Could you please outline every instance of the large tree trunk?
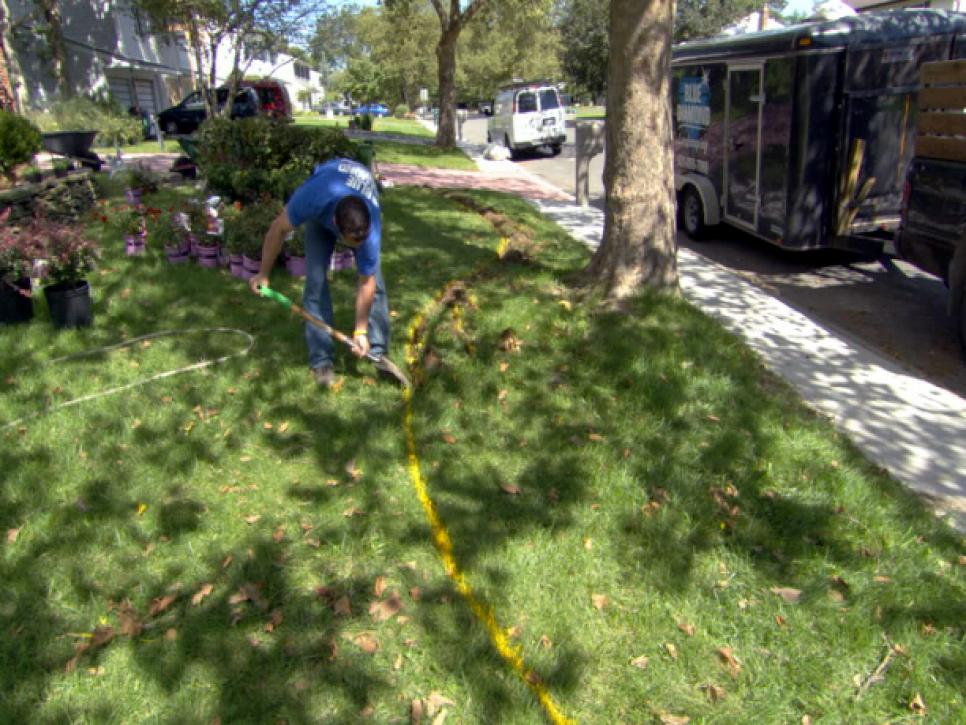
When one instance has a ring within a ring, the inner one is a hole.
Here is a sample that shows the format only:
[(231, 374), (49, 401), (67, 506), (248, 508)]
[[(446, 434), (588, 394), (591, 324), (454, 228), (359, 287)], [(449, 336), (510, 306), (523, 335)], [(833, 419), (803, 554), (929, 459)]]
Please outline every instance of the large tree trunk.
[(675, 203), (669, 84), (670, 53), (675, 0), (612, 0), (610, 22), (610, 59), (608, 68), (605, 171), (606, 207), (603, 240), (592, 260), (588, 271), (594, 284), (600, 286), (611, 299), (620, 299), (632, 295), (642, 286), (677, 290)]
[(439, 96), (439, 117), (436, 141), (436, 146), (447, 148), (456, 146), (455, 117), (456, 95), (456, 57), (457, 43), (461, 27), (452, 23), (443, 31), (437, 49)]

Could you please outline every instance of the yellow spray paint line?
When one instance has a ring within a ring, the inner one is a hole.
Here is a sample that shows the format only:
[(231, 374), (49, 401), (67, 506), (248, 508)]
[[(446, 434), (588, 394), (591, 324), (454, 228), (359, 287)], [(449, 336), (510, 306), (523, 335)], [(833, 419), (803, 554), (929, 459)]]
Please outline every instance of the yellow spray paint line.
[[(500, 656), (520, 679), (536, 696), (550, 721), (555, 725), (568, 725), (575, 722), (564, 715), (537, 674), (528, 668), (521, 654), (521, 648), (512, 644), (498, 622), (493, 608), (477, 596), (454, 557), (451, 537), (428, 491), (428, 487), (422, 475), (417, 453), (413, 422), (413, 387), (407, 387), (404, 392), (405, 407), (404, 424), (406, 436), (410, 477), (431, 528), (432, 536), (446, 573), (469, 606), (474, 615), (486, 629), (492, 644)], [(426, 311), (418, 315), (409, 330), (406, 358), (411, 367), (414, 384), (420, 377), (418, 368), (422, 344), (416, 342), (418, 331), (426, 317)]]

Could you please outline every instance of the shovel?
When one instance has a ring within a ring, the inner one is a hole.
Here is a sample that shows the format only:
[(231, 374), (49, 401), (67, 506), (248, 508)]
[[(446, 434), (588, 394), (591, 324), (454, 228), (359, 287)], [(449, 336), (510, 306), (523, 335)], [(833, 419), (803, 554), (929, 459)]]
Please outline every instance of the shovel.
[[(274, 300), (307, 322), (325, 331), (331, 336), (351, 349), (355, 347), (351, 338), (329, 325), (323, 320), (310, 313), (282, 294), (266, 286), (260, 286), (259, 291), (262, 296)], [(375, 363), (378, 369), (389, 374), (405, 387), (409, 387), (410, 383), (406, 375), (385, 355), (378, 357), (369, 352), (368, 359)]]

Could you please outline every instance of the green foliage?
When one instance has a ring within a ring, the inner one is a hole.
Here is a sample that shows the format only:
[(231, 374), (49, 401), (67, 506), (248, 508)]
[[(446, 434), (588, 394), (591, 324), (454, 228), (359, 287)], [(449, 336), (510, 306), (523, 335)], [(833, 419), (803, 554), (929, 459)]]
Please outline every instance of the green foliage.
[(43, 251), (32, 235), (24, 233), (22, 229), (10, 222), (11, 210), (8, 206), (0, 215), (0, 284), (4, 284), (6, 280), (16, 280), (30, 275), (33, 260), (43, 256)]
[[(753, 12), (761, 10), (762, 4), (760, 0), (678, 0), (674, 28), (674, 41), (681, 41), (714, 36), (724, 28), (747, 16)], [(783, 0), (770, 0), (767, 4), (776, 16), (787, 3)]]
[(278, 216), (282, 208), (280, 203), (269, 198), (264, 198), (246, 205), (236, 204), (225, 212), (225, 244), (230, 252), (244, 254), (251, 258), (260, 258), (265, 235), (274, 219)]
[(374, 120), (371, 114), (365, 113), (367, 114), (355, 115), (352, 119), (352, 126), (357, 129), (367, 131), (372, 131)]
[(45, 131), (97, 131), (96, 145), (106, 146), (129, 145), (140, 141), (143, 136), (142, 119), (131, 116), (115, 102), (109, 100), (86, 97), (76, 97), (52, 104), (49, 112), (32, 114), (32, 119)]
[(12, 177), (14, 168), (19, 165), (30, 161), (34, 155), (42, 149), (41, 131), (29, 119), (14, 113), (4, 110), (0, 110), (0, 172), (9, 178)]
[(157, 192), (160, 186), (160, 179), (159, 175), (150, 169), (139, 165), (134, 165), (124, 169), (119, 176), (122, 182), (130, 189), (140, 190), (143, 193), (147, 194)]
[(218, 118), (207, 121), (199, 132), (197, 167), (207, 180), (210, 190), (230, 200), (253, 201), (267, 195), (285, 201), (320, 162), (336, 157), (357, 158), (356, 147), (339, 129), (282, 124), (260, 117), (232, 121)]
[(304, 225), (296, 228), (293, 232), (290, 238), (286, 240), (285, 247), (292, 256), (305, 257), (305, 230)]
[(396, 106), (393, 113), (394, 117), (400, 119), (404, 118), (412, 112), (408, 104), (403, 103)]
[(566, 0), (561, 10), (560, 25), (562, 36), (561, 52), (560, 56), (563, 69), (575, 84), (595, 97), (599, 97), (606, 89), (608, 59), (610, 50), (609, 39), (609, 0)]
[(109, 218), (113, 226), (123, 235), (137, 235), (142, 233), (145, 228), (145, 215), (140, 209), (132, 205), (124, 204), (120, 204), (112, 209)]
[(160, 249), (167, 247), (182, 247), (185, 241), (187, 233), (183, 223), (174, 212), (149, 207), (147, 211), (147, 236), (148, 242), (152, 247)]

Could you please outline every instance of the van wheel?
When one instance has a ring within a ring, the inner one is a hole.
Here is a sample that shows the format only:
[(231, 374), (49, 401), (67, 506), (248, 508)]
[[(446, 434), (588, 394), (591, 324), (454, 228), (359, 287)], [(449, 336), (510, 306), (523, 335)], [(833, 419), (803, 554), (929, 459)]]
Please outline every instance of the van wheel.
[(504, 146), (509, 150), (511, 160), (517, 160), (519, 156), (518, 151), (514, 149), (510, 142), (509, 137), (505, 135), (504, 140)]
[(176, 135), (179, 133), (179, 129), (178, 124), (174, 121), (170, 121), (165, 124), (165, 133), (169, 135)]
[(703, 203), (699, 194), (695, 188), (689, 185), (685, 189), (680, 200), (680, 214), (682, 227), (692, 240), (701, 240), (706, 234), (707, 228), (705, 221)]
[(960, 290), (960, 301), (958, 306), (953, 312), (954, 323), (957, 330), (962, 353), (966, 359), (966, 290)]
[(486, 136), (486, 140), (487, 144), (491, 144), (492, 143), (492, 139), (490, 131), (488, 129)]
[(556, 156), (560, 154), (562, 150), (562, 144), (553, 144), (549, 147), (553, 156)]

